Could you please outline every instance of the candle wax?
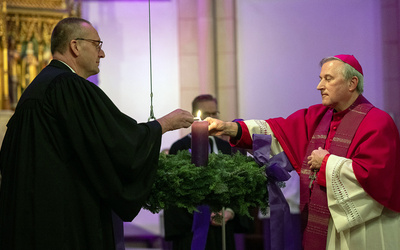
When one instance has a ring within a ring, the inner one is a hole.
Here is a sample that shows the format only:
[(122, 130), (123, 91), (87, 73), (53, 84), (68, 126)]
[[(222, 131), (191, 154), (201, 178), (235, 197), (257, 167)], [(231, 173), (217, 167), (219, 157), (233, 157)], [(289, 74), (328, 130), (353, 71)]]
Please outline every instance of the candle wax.
[(194, 121), (191, 127), (191, 145), (192, 159), (192, 163), (196, 165), (197, 166), (206, 166), (208, 163), (209, 142), (208, 139), (208, 122), (206, 121)]

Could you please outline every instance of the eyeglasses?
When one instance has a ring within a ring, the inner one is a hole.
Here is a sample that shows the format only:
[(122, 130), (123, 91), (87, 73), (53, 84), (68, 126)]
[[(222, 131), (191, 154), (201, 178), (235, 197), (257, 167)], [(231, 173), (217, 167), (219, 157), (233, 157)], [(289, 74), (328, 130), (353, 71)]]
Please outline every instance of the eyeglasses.
[(218, 116), (220, 112), (218, 111), (214, 112), (204, 112), (202, 113), (202, 117), (216, 117)]
[(103, 44), (103, 41), (99, 40), (87, 39), (81, 38), (77, 38), (74, 40), (81, 40), (90, 42), (95, 43), (97, 43), (97, 45), (95, 45), (98, 50), (98, 52), (100, 52)]

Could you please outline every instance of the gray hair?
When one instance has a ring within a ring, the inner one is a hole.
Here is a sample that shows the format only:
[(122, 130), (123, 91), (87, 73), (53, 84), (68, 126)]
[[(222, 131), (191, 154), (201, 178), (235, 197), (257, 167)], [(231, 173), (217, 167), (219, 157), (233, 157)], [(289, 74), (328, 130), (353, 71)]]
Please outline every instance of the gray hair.
[[(357, 89), (356, 89), (359, 94), (362, 94), (364, 89), (364, 79), (363, 75), (350, 65), (349, 64), (344, 62), (342, 69), (342, 73), (343, 75), (346, 80), (351, 80), (352, 77), (355, 76), (358, 78), (358, 82)], [(334, 57), (325, 57), (327, 58), (323, 58), (320, 62), (320, 66), (322, 67), (322, 65), (330, 61), (337, 60), (343, 62), (343, 61), (338, 58)]]
[(69, 42), (74, 39), (84, 36), (86, 31), (82, 26), (82, 23), (92, 24), (90, 22), (84, 19), (75, 17), (70, 17), (62, 20), (56, 25), (52, 33), (51, 40), (51, 52), (53, 55), (56, 51), (62, 54), (66, 52)]

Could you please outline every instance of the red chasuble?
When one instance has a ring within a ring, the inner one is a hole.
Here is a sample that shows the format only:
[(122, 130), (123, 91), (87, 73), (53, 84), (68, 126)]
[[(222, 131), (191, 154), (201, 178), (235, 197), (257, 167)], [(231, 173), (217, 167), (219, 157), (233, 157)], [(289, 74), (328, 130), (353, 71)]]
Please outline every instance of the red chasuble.
[[(357, 179), (365, 191), (374, 199), (386, 207), (400, 213), (400, 189), (395, 187), (395, 181), (400, 179), (400, 142), (398, 130), (391, 117), (386, 113), (374, 107), (367, 114), (361, 122), (349, 146), (345, 157), (351, 159), (354, 172)], [(324, 116), (330, 109), (322, 105), (314, 105), (307, 109), (300, 110), (291, 115), (287, 119), (279, 118), (266, 120), (297, 172), (300, 173), (304, 159), (307, 157), (307, 148), (317, 128)], [(250, 134), (245, 123), (241, 123), (243, 134), (237, 146), (241, 147), (250, 146), (251, 142)], [(364, 97), (358, 98), (366, 101)], [(310, 181), (307, 179), (307, 186)]]
[[(398, 130), (392, 119), (386, 112), (374, 107), (370, 110), (361, 123), (351, 143), (348, 151), (346, 157), (353, 161), (353, 170), (357, 179), (365, 191), (373, 198), (386, 207), (400, 213), (400, 189), (396, 187), (396, 183), (400, 178), (400, 142)], [(305, 156), (308, 144), (317, 126), (328, 108), (322, 105), (314, 105), (307, 109), (300, 110), (291, 115), (287, 119), (279, 118), (266, 120), (271, 128), (297, 172), (301, 170), (302, 162)]]

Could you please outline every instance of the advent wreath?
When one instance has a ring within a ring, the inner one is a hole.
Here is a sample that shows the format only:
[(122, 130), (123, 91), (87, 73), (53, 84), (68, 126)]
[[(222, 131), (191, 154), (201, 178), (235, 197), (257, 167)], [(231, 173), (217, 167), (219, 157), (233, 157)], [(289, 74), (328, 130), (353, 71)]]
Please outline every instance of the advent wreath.
[(200, 205), (209, 205), (211, 210), (216, 212), (221, 210), (224, 207), (228, 207), (234, 210), (238, 214), (250, 216), (248, 209), (258, 207), (262, 213), (266, 213), (268, 204), (267, 178), (265, 174), (265, 166), (261, 167), (255, 162), (253, 158), (238, 153), (233, 155), (219, 154), (209, 154), (208, 166), (198, 167), (191, 163), (191, 154), (187, 151), (181, 151), (176, 155), (160, 154), (158, 167), (155, 181), (152, 187), (150, 195), (143, 208), (155, 213), (172, 206), (185, 208), (190, 212), (197, 211), (196, 207)]

